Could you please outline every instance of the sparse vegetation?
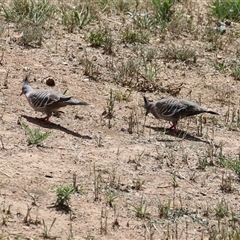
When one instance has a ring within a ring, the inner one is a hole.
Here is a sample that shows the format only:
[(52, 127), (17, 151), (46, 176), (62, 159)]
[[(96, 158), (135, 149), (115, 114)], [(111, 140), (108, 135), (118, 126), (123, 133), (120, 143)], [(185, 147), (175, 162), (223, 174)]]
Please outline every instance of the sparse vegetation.
[(168, 22), (170, 22), (171, 18), (173, 14), (174, 13), (173, 8), (174, 5), (176, 0), (152, 0), (154, 11), (154, 18), (156, 23), (155, 23), (157, 27), (160, 27), (160, 29), (165, 28)]
[(121, 39), (124, 44), (128, 44), (141, 43), (143, 44), (148, 42), (149, 41), (148, 38), (147, 34), (141, 31), (142, 32), (134, 31), (136, 30), (131, 30), (128, 28), (127, 28), (123, 30), (122, 34)]
[(144, 65), (144, 76), (146, 80), (152, 82), (154, 81), (157, 74), (159, 70), (160, 69), (156, 66), (157, 65), (151, 62), (149, 64), (144, 57), (143, 59)]
[(170, 200), (168, 200), (167, 204), (163, 204), (160, 202), (159, 201), (158, 208), (158, 212), (159, 218), (167, 218), (169, 216), (170, 210)]
[[(0, 239), (108, 239), (192, 239), (235, 240), (240, 239), (239, 222), (239, 195), (240, 173), (239, 148), (240, 114), (239, 96), (240, 88), (240, 63), (238, 1), (145, 0), (81, 0), (58, 1), (48, 0), (3, 0), (0, 4), (0, 34), (1, 38), (0, 61), (0, 118), (1, 122), (0, 137), (0, 227)], [(94, 107), (73, 106), (64, 108), (60, 119), (54, 116), (51, 125), (35, 120), (33, 111), (25, 98), (19, 97), (24, 72), (31, 72), (36, 88), (51, 88), (66, 95), (91, 103)], [(145, 116), (143, 95), (151, 101), (170, 96), (192, 100), (220, 114), (214, 117), (206, 113), (179, 121), (177, 132), (165, 131), (169, 126), (167, 122), (155, 119), (152, 115)], [(47, 84), (46, 79), (54, 79), (55, 86)], [(37, 148), (26, 146), (26, 139), (28, 144), (42, 146)]]
[(130, 102), (131, 95), (132, 91), (131, 90), (127, 90), (123, 92), (117, 91), (114, 92), (115, 97), (116, 101), (120, 101), (118, 102), (123, 101)]
[(133, 20), (135, 25), (140, 29), (149, 29), (155, 26), (155, 19), (152, 17), (151, 17), (149, 13), (145, 13), (141, 14), (137, 13), (134, 14), (134, 13), (129, 12), (130, 18), (131, 16)]
[(55, 7), (47, 0), (38, 0), (34, 1), (30, 0), (11, 0), (8, 7), (5, 3), (3, 6), (3, 15), (6, 21), (15, 23), (20, 24), (25, 21), (27, 21), (33, 23), (33, 24), (38, 26), (43, 24), (53, 15), (55, 11)]
[(45, 23), (52, 17), (56, 10), (55, 6), (47, 0), (39, 0), (35, 1), (31, 0), (11, 0), (9, 5), (5, 4), (2, 5), (3, 12), (2, 14), (7, 22), (12, 22), (16, 24), (17, 31), (19, 32), (20, 43), (24, 45), (28, 45), (33, 44), (41, 46), (43, 39), (43, 35), (44, 31), (43, 28)]
[(70, 208), (69, 202), (71, 198), (71, 195), (76, 192), (76, 190), (74, 186), (61, 186), (56, 189), (57, 199), (55, 205), (57, 208), (61, 209), (65, 209), (69, 210)]
[(142, 195), (140, 202), (138, 202), (140, 203), (133, 206), (134, 207), (134, 211), (136, 215), (136, 217), (141, 218), (139, 219), (144, 219), (148, 217), (149, 217), (149, 213), (147, 211), (147, 205), (146, 201)]
[(228, 19), (238, 21), (240, 21), (239, 8), (240, 10), (240, 1), (238, 0), (233, 1), (231, 0), (215, 0), (213, 3), (212, 10), (221, 21)]
[[(116, 78), (117, 83), (119, 81), (121, 81), (125, 82), (129, 79), (131, 79), (137, 76), (139, 71), (139, 67), (137, 63), (133, 60), (129, 59), (131, 60), (127, 60), (127, 62), (122, 62), (120, 66), (119, 67)], [(129, 82), (125, 83), (128, 84), (128, 83)]]
[(229, 209), (228, 205), (225, 200), (221, 200), (216, 206), (214, 209), (216, 217), (218, 218), (222, 218), (229, 215), (230, 211), (229, 213)]
[(240, 81), (240, 65), (238, 64), (236, 64), (235, 69), (233, 71), (233, 75), (236, 80)]
[(43, 234), (44, 238), (51, 238), (50, 234), (51, 230), (54, 225), (56, 221), (56, 218), (54, 218), (49, 228), (48, 226), (47, 226), (44, 219), (42, 220), (43, 224)]
[(112, 128), (113, 124), (112, 125), (112, 120), (114, 116), (114, 111), (115, 111), (114, 109), (115, 105), (116, 97), (113, 92), (112, 89), (111, 89), (109, 93), (109, 98), (107, 100), (107, 109), (108, 110), (104, 111), (104, 115), (108, 120), (108, 127), (109, 129)]
[(114, 201), (117, 197), (117, 196), (114, 192), (110, 191), (109, 190), (106, 194), (107, 204), (112, 208), (113, 207), (113, 203)]
[(193, 62), (191, 63), (196, 63), (197, 58), (196, 51), (184, 45), (180, 46), (177, 46), (173, 44), (172, 44), (170, 45), (169, 45), (164, 53), (164, 58), (172, 60), (178, 61), (178, 60), (186, 63)]
[(231, 161), (230, 162), (230, 166), (234, 171), (237, 175), (240, 180), (240, 160), (234, 160), (236, 161), (233, 160)]
[(91, 32), (89, 37), (88, 40), (91, 44), (91, 46), (96, 48), (101, 47), (103, 47), (104, 51), (104, 52), (109, 54), (113, 53), (113, 40), (109, 31), (105, 29), (104, 31), (100, 30), (96, 32)]
[(144, 183), (145, 185), (145, 180), (144, 180), (137, 179), (133, 181), (133, 189), (138, 190), (142, 190), (143, 188)]
[(89, 9), (87, 6), (79, 6), (80, 9), (71, 9), (70, 7), (64, 6), (61, 9), (62, 18), (62, 22), (65, 27), (66, 27), (68, 31), (72, 33), (73, 32), (75, 28), (82, 28), (89, 24), (92, 18), (91, 17)]

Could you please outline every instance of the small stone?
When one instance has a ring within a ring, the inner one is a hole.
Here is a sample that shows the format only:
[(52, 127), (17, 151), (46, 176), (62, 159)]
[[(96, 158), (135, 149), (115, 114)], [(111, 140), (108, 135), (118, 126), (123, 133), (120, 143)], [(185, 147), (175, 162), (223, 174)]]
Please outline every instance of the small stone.
[(46, 85), (51, 86), (51, 87), (55, 86), (55, 81), (51, 78), (50, 78), (46, 80)]

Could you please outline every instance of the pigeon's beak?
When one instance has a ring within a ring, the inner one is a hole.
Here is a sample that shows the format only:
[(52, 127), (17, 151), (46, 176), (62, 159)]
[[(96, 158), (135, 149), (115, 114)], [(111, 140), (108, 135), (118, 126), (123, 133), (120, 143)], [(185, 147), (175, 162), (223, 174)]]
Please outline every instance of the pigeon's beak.
[(22, 92), (21, 91), (20, 96), (23, 94), (23, 89)]

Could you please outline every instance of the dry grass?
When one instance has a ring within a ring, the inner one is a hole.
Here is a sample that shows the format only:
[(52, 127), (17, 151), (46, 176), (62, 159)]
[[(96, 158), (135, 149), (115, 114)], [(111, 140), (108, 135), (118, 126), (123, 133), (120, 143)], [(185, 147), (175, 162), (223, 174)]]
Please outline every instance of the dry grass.
[[(239, 193), (240, 189), (239, 132), (240, 121), (239, 108), (239, 24), (235, 18), (223, 34), (216, 30), (219, 20), (213, 12), (209, 12), (209, 1), (168, 1), (167, 15), (163, 15), (161, 1), (133, 1), (115, 0), (67, 1), (35, 1), (45, 6), (41, 16), (36, 19), (36, 7), (24, 14), (27, 8), (15, 9), (11, 3), (15, 2), (15, 7), (25, 6), (33, 1), (24, 0), (18, 1), (6, 0), (1, 3), (0, 22), (0, 41), (1, 45), (0, 70), (1, 87), (0, 92), (0, 188), (0, 239), (199, 239), (239, 239)], [(66, 108), (59, 118), (52, 117), (52, 123), (46, 126), (35, 119), (40, 113), (34, 114), (25, 98), (19, 97), (23, 77), (26, 71), (31, 71), (31, 84), (38, 88), (46, 88), (45, 79), (50, 78), (55, 80), (54, 91), (63, 92), (93, 104), (95, 108)], [(196, 101), (220, 113), (219, 117), (204, 115), (181, 120), (177, 134), (166, 131), (167, 123), (145, 115), (142, 97), (145, 93), (152, 101), (169, 95)], [(32, 134), (52, 132), (38, 144), (28, 145), (23, 123)]]

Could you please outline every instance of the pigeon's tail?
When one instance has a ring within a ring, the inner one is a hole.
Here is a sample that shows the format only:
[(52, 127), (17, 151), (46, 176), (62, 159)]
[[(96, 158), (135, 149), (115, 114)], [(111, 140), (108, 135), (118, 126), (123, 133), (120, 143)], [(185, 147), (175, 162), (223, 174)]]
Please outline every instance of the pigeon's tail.
[(207, 110), (204, 112), (216, 115), (218, 115), (220, 114), (216, 112), (211, 110)]
[(92, 105), (86, 102), (82, 102), (72, 98), (70, 100), (66, 101), (67, 105), (80, 105), (89, 106)]
[(146, 114), (147, 116), (150, 111), (151, 111), (152, 103), (148, 101), (148, 99), (144, 96), (143, 96), (145, 104)]

